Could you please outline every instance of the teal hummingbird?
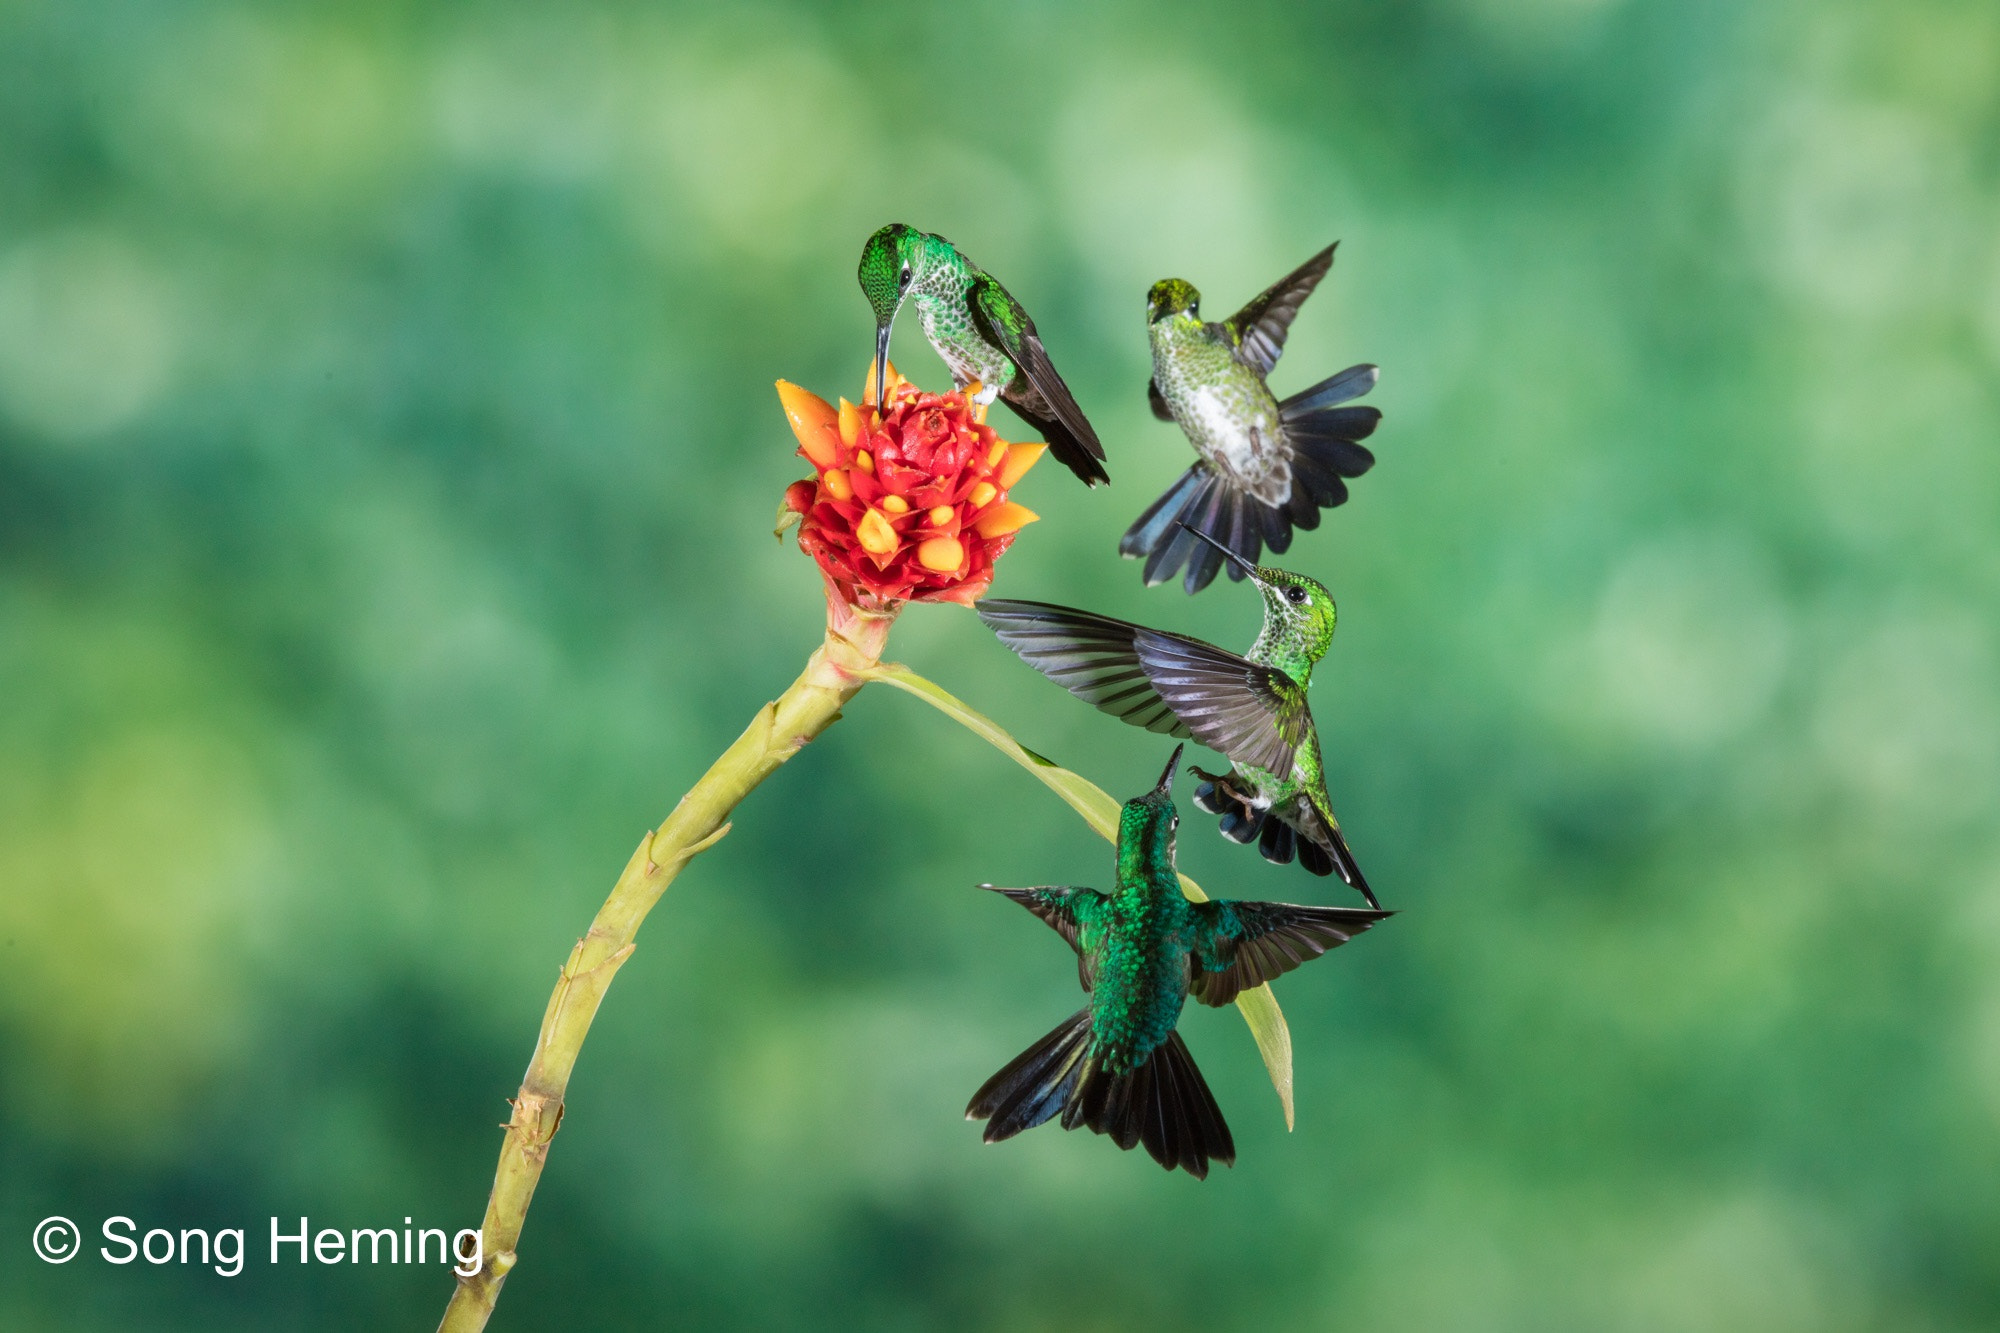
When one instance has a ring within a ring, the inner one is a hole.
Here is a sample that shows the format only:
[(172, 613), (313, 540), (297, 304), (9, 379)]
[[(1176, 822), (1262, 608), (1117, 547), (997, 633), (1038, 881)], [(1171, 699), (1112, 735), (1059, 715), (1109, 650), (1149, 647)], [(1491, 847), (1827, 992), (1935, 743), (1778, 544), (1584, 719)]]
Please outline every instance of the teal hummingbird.
[(880, 408), (893, 323), (905, 302), (914, 301), (928, 341), (948, 365), (959, 389), (978, 384), (974, 400), (984, 406), (997, 396), (1040, 433), (1058, 459), (1090, 486), (1108, 481), (1102, 444), (1047, 355), (1033, 320), (1001, 284), (943, 238), (899, 223), (882, 227), (865, 243), (857, 278), (875, 313), (877, 333), (873, 380)]
[(1230, 759), (1232, 767), (1225, 775), (1192, 770), (1203, 781), (1192, 799), (1203, 812), (1220, 815), (1221, 833), (1240, 844), (1260, 837), (1260, 853), (1276, 865), (1298, 861), (1313, 875), (1337, 874), (1374, 907), (1379, 906), (1331, 810), (1316, 725), (1306, 700), (1310, 674), (1331, 644), (1338, 614), (1328, 588), (1307, 576), (1253, 564), (1198, 531), (1191, 538), (1212, 548), (1259, 588), (1265, 605), (1262, 630), (1247, 654), (1241, 656), (1201, 640), (1071, 608), (1039, 602), (988, 598), (975, 605), (980, 618), (1024, 661), (1099, 710), (1153, 731), (1194, 739)]
[(1116, 886), (1109, 895), (1084, 887), (987, 888), (1013, 899), (1047, 923), (1075, 950), (1086, 1004), (989, 1079), (968, 1103), (967, 1118), (987, 1120), (984, 1141), (998, 1142), (1060, 1115), (1064, 1129), (1086, 1126), (1128, 1150), (1141, 1143), (1160, 1165), (1205, 1179), (1211, 1159), (1232, 1165), (1236, 1151), (1225, 1119), (1175, 1027), (1188, 996), (1215, 1007), (1351, 939), (1392, 913), (1379, 910), (1240, 901), (1191, 902), (1182, 891), (1175, 865), (1176, 814), (1170, 787), (1182, 749), (1177, 746), (1154, 790), (1122, 806), (1116, 861)]
[(1316, 529), (1320, 511), (1347, 499), (1346, 479), (1360, 476), (1373, 465), (1374, 455), (1358, 442), (1372, 434), (1382, 416), (1377, 408), (1343, 406), (1370, 391), (1380, 377), (1376, 365), (1357, 364), (1280, 402), (1266, 385), (1298, 311), (1332, 265), (1334, 248), (1331, 244), (1219, 325), (1199, 318), (1200, 293), (1183, 279), (1163, 279), (1148, 292), (1148, 318), (1153, 370), (1148, 392), (1154, 416), (1178, 423), (1200, 459), (1134, 522), (1118, 544), (1122, 556), (1146, 559), (1142, 575), (1147, 586), (1167, 581), (1186, 562), (1185, 589), (1192, 595), (1207, 586), (1221, 566), (1222, 554), (1196, 545), (1200, 534), (1254, 564), (1264, 544), (1275, 554), (1288, 550), (1294, 528)]

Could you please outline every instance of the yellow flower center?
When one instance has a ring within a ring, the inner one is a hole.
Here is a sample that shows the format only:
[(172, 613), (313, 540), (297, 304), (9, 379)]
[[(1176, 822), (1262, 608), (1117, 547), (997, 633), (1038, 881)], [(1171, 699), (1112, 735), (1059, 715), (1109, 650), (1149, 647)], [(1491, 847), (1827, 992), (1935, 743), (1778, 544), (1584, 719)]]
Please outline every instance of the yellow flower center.
[(885, 556), (893, 552), (898, 544), (898, 539), (893, 527), (880, 511), (871, 507), (866, 512), (857, 527), (857, 538), (863, 548), (872, 555)]

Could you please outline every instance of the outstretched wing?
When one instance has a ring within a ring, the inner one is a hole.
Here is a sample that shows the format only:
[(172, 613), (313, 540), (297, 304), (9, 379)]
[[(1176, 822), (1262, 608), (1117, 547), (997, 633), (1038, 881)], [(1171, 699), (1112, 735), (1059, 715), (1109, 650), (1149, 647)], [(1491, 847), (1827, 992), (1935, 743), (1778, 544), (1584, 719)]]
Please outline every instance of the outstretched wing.
[(1106, 904), (1105, 895), (1087, 887), (1053, 886), (1010, 888), (981, 883), (980, 888), (998, 893), (1025, 907), (1061, 935), (1077, 954), (1080, 983), (1087, 992), (1092, 988), (1094, 977), (1090, 936)]
[(1191, 994), (1203, 1004), (1219, 1007), (1233, 1001), (1240, 992), (1269, 981), (1342, 944), (1394, 913), (1385, 910), (1222, 900), (1192, 905), (1197, 924)]
[(985, 338), (1006, 353), (1034, 393), (1027, 403), (1031, 408), (1046, 407), (1046, 413), (1036, 412), (1055, 419), (1077, 439), (1094, 459), (1102, 460), (1105, 453), (1094, 431), (1046, 353), (1034, 323), (1022, 306), (990, 275), (981, 270), (974, 278), (968, 300), (976, 327)]
[(1330, 268), (1338, 242), (1334, 242), (1256, 297), (1224, 324), (1234, 341), (1236, 359), (1267, 376), (1279, 359), (1291, 325), (1302, 305)]
[(1142, 629), (1134, 640), (1134, 652), (1149, 683), (1199, 742), (1237, 762), (1278, 774), (1290, 774), (1296, 750), (1310, 725), (1304, 690), (1289, 675), (1189, 637)]
[(1169, 735), (1194, 738), (1235, 761), (1282, 773), (1290, 772), (1294, 753), (1309, 724), (1303, 691), (1289, 676), (1204, 642), (1072, 608), (1031, 601), (986, 598), (975, 606), (980, 616), (1023, 660), (1095, 707), (1132, 724)]
[(1084, 701), (1116, 717), (1149, 730), (1184, 738), (1194, 734), (1154, 689), (1138, 659), (1134, 642), (1144, 627), (1080, 610), (1032, 601), (990, 598), (977, 602), (974, 609), (1001, 641), (1028, 663)]

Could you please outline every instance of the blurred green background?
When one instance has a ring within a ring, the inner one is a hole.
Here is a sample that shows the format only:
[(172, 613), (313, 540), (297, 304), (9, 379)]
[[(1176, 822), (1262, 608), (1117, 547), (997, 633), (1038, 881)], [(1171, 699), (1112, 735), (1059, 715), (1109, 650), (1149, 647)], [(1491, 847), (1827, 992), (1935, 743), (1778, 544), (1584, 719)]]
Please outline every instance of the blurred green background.
[[(330, 1226), (474, 1225), (554, 972), (637, 841), (816, 643), (819, 580), (769, 522), (796, 460), (770, 382), (857, 394), (871, 337), (852, 269), (866, 233), (895, 218), (948, 234), (1020, 296), (1107, 443), (1115, 485), (1092, 494), (1046, 465), (1016, 495), (1038, 511), (996, 585), (1246, 644), (1259, 614), (1243, 588), (1143, 591), (1115, 536), (1189, 459), (1178, 433), (1147, 415), (1143, 290), (1180, 274), (1223, 313), (1334, 237), (1342, 250), (1273, 379), (1287, 393), (1356, 360), (1382, 363), (1380, 465), (1288, 560), (1335, 587), (1343, 626), (1315, 689), (1338, 809), (1395, 922), (1279, 985), (1298, 1050), (1299, 1129), (1290, 1136), (1237, 1016), (1196, 1011), (1183, 1026), (1235, 1129), (1241, 1161), (1202, 1184), (1053, 1128), (989, 1149), (960, 1113), (976, 1084), (1076, 1002), (1061, 943), (973, 882), (1104, 882), (1109, 850), (1025, 775), (913, 699), (879, 688), (741, 810), (734, 835), (681, 879), (645, 928), (587, 1047), (495, 1328), (1975, 1329), (2000, 1322), (2000, 245), (2000, 10), (1982, 0), (1758, 5), (1591, 0), (952, 6), (7, 3), (0, 9), (0, 1323), (9, 1329), (430, 1328), (451, 1287), (441, 1269), (268, 1266), (270, 1215)], [(1121, 796), (1150, 785), (1166, 747), (1062, 697), (953, 607), (923, 607), (898, 625), (892, 651)], [(96, 1222), (116, 1212), (146, 1225), (248, 1228), (244, 1275), (98, 1261)], [(1190, 826), (1182, 863), (1217, 894), (1347, 900)], [(85, 1258), (61, 1268), (31, 1258), (27, 1232), (51, 1212), (84, 1224)], [(945, 372), (905, 320), (898, 362), (933, 386)]]

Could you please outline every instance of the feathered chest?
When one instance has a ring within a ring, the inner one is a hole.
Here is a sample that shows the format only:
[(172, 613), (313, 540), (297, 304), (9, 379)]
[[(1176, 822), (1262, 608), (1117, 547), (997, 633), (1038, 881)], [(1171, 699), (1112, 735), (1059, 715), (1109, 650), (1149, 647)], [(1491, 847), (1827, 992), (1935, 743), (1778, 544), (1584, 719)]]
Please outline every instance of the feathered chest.
[(1220, 327), (1163, 321), (1153, 327), (1154, 377), (1173, 417), (1198, 453), (1261, 497), (1269, 489), (1271, 502), (1280, 503), (1289, 495), (1290, 467), (1276, 401), (1255, 371), (1237, 361)]
[(988, 389), (1001, 389), (1011, 380), (1015, 367), (1002, 351), (988, 342), (975, 323), (969, 303), (970, 282), (962, 277), (928, 277), (914, 293), (925, 337), (950, 368), (956, 382), (961, 386), (975, 379)]

